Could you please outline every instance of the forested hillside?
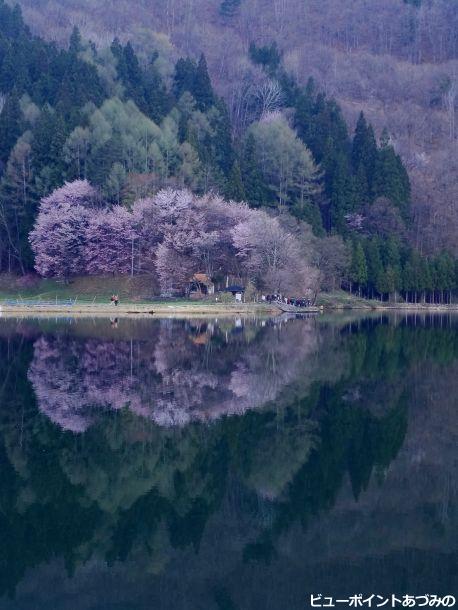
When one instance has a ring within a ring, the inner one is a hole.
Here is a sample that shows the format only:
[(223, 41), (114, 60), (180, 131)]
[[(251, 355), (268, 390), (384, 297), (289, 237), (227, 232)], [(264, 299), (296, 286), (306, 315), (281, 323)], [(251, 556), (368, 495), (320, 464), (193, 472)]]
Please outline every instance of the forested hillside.
[[(359, 109), (355, 127), (349, 127), (339, 102), (325, 92), (325, 84), (292, 68), (290, 56), (273, 40), (262, 44), (251, 39), (241, 55), (228, 56), (217, 71), (215, 49), (209, 49), (213, 67), (209, 72), (205, 53), (195, 52), (200, 40), (181, 30), (182, 18), (175, 14), (171, 34), (178, 36), (175, 47), (165, 35), (144, 29), (137, 31), (127, 12), (123, 23), (133, 27), (132, 37), (101, 37), (81, 23), (90, 39), (74, 26), (67, 40), (58, 45), (37, 37), (29, 30), (18, 7), (11, 8), (0, 0), (0, 232), (0, 270), (26, 273), (34, 268), (44, 275), (67, 277), (72, 274), (108, 272), (120, 273), (150, 270), (164, 276), (163, 287), (175, 276), (192, 274), (204, 268), (210, 275), (217, 270), (255, 281), (260, 286), (279, 289), (279, 281), (294, 287), (289, 275), (309, 278), (295, 288), (301, 291), (315, 276), (323, 288), (342, 285), (365, 296), (384, 298), (402, 293), (407, 300), (448, 300), (456, 285), (456, 263), (453, 259), (453, 210), (445, 235), (427, 238), (431, 225), (419, 222), (419, 201), (403, 160), (397, 151), (396, 132), (390, 122), (377, 131)], [(215, 14), (215, 29), (233, 28), (243, 34), (243, 2), (225, 0)], [(270, 243), (291, 243), (293, 248), (273, 265), (255, 236), (268, 226)], [(171, 212), (161, 227), (159, 201)], [(204, 197), (200, 201), (178, 194), (182, 188)], [(195, 26), (203, 24), (189, 5), (188, 17)], [(260, 212), (249, 211), (235, 203), (243, 201)], [(451, 53), (452, 42), (446, 37), (444, 48)], [(235, 269), (234, 260), (246, 262), (243, 268)], [(132, 249), (128, 265), (123, 248)], [(453, 124), (450, 145), (456, 145)], [(257, 280), (255, 269), (266, 270)], [(446, 220), (441, 208), (435, 216)], [(228, 46), (214, 41), (220, 51)], [(232, 70), (244, 67), (240, 77)], [(138, 209), (147, 218), (139, 222)], [(62, 23), (54, 14), (51, 24)], [(440, 203), (446, 208), (448, 194)], [(152, 200), (161, 189), (165, 194)], [(101, 247), (116, 245), (100, 253)]]
[(247, 58), (250, 42), (263, 46), (276, 42), (283, 55), (284, 66), (304, 86), (311, 75), (321, 91), (338, 100), (352, 131), (362, 109), (380, 136), (386, 126), (396, 152), (400, 154), (410, 174), (412, 185), (412, 211), (411, 240), (423, 252), (438, 251), (444, 247), (458, 252), (458, 148), (455, 116), (458, 102), (458, 3), (454, 0), (385, 0), (378, 2), (363, 0), (168, 0), (162, 1), (58, 0), (19, 0), (34, 31), (65, 46), (74, 25), (78, 26), (85, 37), (105, 48), (116, 35), (125, 42), (130, 39), (135, 48), (145, 54), (153, 47), (159, 49), (162, 73), (170, 77), (178, 55), (198, 57), (204, 51), (216, 90), (226, 99), (234, 128), (242, 131), (252, 116), (251, 97), (266, 95), (266, 74)]

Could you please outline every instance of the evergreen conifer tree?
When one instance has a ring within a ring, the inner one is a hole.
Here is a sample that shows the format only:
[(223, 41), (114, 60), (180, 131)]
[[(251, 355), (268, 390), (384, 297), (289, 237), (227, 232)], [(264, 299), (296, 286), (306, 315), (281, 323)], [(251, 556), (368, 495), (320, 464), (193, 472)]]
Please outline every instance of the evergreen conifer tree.
[(272, 76), (276, 73), (281, 61), (281, 54), (275, 41), (272, 44), (258, 47), (254, 42), (251, 42), (249, 48), (249, 55), (253, 63), (261, 65), (267, 73)]
[(246, 199), (246, 195), (242, 180), (242, 175), (240, 170), (240, 166), (238, 161), (234, 161), (234, 162), (228, 177), (227, 182), (225, 193), (226, 197), (235, 201), (243, 201)]
[(227, 178), (233, 167), (235, 156), (232, 143), (232, 132), (229, 115), (226, 104), (222, 99), (217, 99), (215, 106), (209, 114), (210, 118), (210, 124), (214, 132), (214, 136), (212, 139), (212, 149), (214, 152), (214, 162)]
[(68, 133), (65, 122), (61, 116), (46, 106), (43, 110), (33, 130), (33, 135), (31, 155), (32, 163), (35, 175), (37, 192), (42, 196), (46, 195), (55, 188), (62, 185), (65, 175), (65, 166), (63, 150)]
[(421, 262), (421, 258), (417, 251), (410, 249), (403, 268), (403, 277), (402, 281), (404, 290), (406, 294), (406, 300), (412, 302), (418, 302), (418, 293), (424, 289), (425, 279), (423, 276), (423, 270)]
[(235, 15), (241, 4), (241, 0), (222, 0), (220, 5), (219, 10), (220, 15), (227, 18), (231, 18)]
[(193, 94), (194, 88), (194, 84), (196, 77), (196, 71), (197, 69), (195, 63), (189, 58), (179, 58), (175, 66), (172, 90), (177, 101), (186, 90), (192, 94)]
[(98, 150), (96, 158), (92, 160), (88, 173), (88, 177), (93, 184), (104, 185), (109, 178), (111, 172), (113, 167), (117, 162), (121, 164), (124, 158), (122, 141), (118, 133), (116, 134), (102, 146)]
[(325, 176), (325, 181), (330, 203), (330, 219), (328, 225), (328, 230), (336, 230), (340, 233), (345, 233), (347, 229), (345, 216), (354, 210), (355, 206), (353, 180), (350, 171), (348, 158), (343, 152), (339, 152), (334, 155), (333, 161), (328, 165), (328, 170)]
[(422, 299), (425, 303), (427, 294), (433, 290), (433, 276), (431, 268), (430, 262), (427, 257), (422, 257), (420, 261), (420, 269), (422, 282), (422, 286), (418, 288), (423, 291), (423, 295)]
[(447, 302), (450, 298), (450, 294), (454, 286), (454, 265), (452, 257), (447, 252), (443, 252), (436, 258), (435, 267), (435, 278), (436, 288), (439, 292), (439, 296), (441, 303)]
[(400, 210), (403, 217), (406, 218), (409, 209), (410, 197), (410, 183), (408, 175), (400, 157), (395, 152), (392, 146), (383, 138), (381, 147), (377, 152), (377, 156), (374, 168), (372, 191), (374, 197), (384, 196), (391, 200)]
[(3, 203), (2, 210), (3, 222), (8, 224), (9, 229), (9, 247), (22, 273), (33, 267), (33, 258), (28, 239), (28, 235), (33, 226), (36, 216), (38, 200), (34, 186), (30, 155), (30, 143), (31, 135), (28, 131), (18, 141), (12, 151), (3, 177), (0, 186), (0, 199)]
[(366, 249), (365, 247), (368, 272), (368, 283), (371, 295), (371, 298), (373, 298), (381, 284), (381, 279), (383, 272), (383, 266), (380, 253), (380, 242), (378, 238), (374, 237), (371, 239), (366, 241)]
[(215, 97), (208, 72), (207, 63), (204, 54), (201, 54), (197, 67), (192, 91), (191, 91), (196, 101), (199, 110), (204, 111), (208, 110), (215, 102)]
[(11, 151), (22, 131), (22, 114), (20, 108), (18, 94), (14, 91), (8, 95), (0, 116), (0, 174), (1, 172), (1, 164), (5, 165)]
[(390, 288), (388, 292), (393, 292), (394, 294), (395, 301), (397, 301), (397, 293), (402, 289), (402, 273), (401, 262), (400, 247), (398, 239), (393, 236), (389, 236), (386, 242), (386, 247), (382, 250), (384, 266), (387, 272), (389, 269), (389, 279), (388, 283)]
[(358, 293), (361, 297), (363, 287), (367, 284), (368, 278), (368, 272), (365, 252), (360, 241), (355, 240), (353, 243), (350, 270), (350, 281), (358, 286)]
[(80, 32), (77, 26), (74, 26), (70, 39), (69, 44), (69, 52), (73, 55), (77, 55), (82, 49), (82, 41)]
[(126, 88), (126, 97), (133, 99), (134, 101), (141, 110), (146, 110), (143, 85), (143, 75), (139, 64), (138, 59), (130, 42), (127, 42), (123, 50), (123, 54), (124, 60), (123, 64), (125, 67), (124, 84)]
[(148, 108), (147, 115), (158, 124), (164, 118), (171, 109), (172, 105), (172, 100), (159, 73), (154, 64), (157, 57), (157, 53), (153, 55), (144, 75), (144, 88), (145, 98)]
[(357, 178), (357, 183), (359, 190), (359, 199), (367, 201), (372, 197), (372, 183), (377, 155), (377, 146), (374, 133), (371, 125), (368, 125), (362, 111), (357, 122), (352, 147), (352, 161), (353, 171)]
[(248, 134), (244, 144), (241, 167), (243, 185), (247, 201), (253, 206), (258, 207), (270, 203), (270, 199), (268, 189), (264, 181), (259, 165), (257, 157), (255, 140), (253, 134)]
[(382, 275), (381, 283), (379, 283), (379, 289), (382, 294), (386, 294), (390, 295), (396, 292), (397, 283), (398, 279), (397, 274), (394, 268), (390, 266), (387, 266)]

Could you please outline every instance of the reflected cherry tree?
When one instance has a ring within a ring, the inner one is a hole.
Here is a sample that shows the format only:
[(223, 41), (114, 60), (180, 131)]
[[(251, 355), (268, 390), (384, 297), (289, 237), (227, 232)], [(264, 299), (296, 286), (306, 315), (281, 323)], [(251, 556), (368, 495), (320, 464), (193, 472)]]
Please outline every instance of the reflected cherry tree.
[(315, 369), (314, 358), (318, 348), (318, 335), (314, 321), (239, 321), (219, 323), (162, 320), (152, 324), (147, 339), (106, 339), (82, 338), (68, 334), (39, 336), (34, 343), (34, 354), (28, 375), (34, 389), (40, 410), (63, 429), (79, 433), (87, 429), (100, 412), (127, 408), (135, 414), (152, 420), (162, 426), (185, 425), (192, 421), (211, 421), (225, 415), (240, 414), (280, 399), (284, 389), (298, 379), (303, 383), (312, 378)]

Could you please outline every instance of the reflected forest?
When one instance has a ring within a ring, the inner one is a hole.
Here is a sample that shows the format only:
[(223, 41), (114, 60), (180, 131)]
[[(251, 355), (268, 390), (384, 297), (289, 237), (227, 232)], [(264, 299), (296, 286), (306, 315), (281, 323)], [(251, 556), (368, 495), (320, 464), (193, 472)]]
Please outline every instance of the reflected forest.
[[(409, 569), (422, 582), (449, 593), (456, 557), (457, 507), (453, 476), (458, 355), (457, 319), (450, 316), (360, 317), (314, 319), (124, 320), (2, 321), (0, 325), (0, 486), (0, 593), (6, 609), (33, 577), (51, 582), (57, 572), (76, 588), (91, 588), (99, 578), (107, 585), (107, 605), (114, 603), (106, 571), (123, 583), (124, 602), (118, 607), (157, 607), (229, 609), (258, 607), (279, 608), (280, 599), (299, 609), (312, 584), (341, 592), (358, 576), (357, 586), (402, 588)], [(445, 425), (450, 432), (438, 443), (438, 431)]]

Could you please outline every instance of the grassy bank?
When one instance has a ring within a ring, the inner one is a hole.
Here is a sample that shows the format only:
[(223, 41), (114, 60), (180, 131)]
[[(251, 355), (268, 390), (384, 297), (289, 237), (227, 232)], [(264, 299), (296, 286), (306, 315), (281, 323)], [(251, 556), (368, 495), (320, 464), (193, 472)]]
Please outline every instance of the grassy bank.
[[(0, 275), (0, 305), (3, 315), (32, 316), (77, 316), (103, 316), (118, 317), (136, 315), (180, 316), (207, 315), (277, 315), (281, 313), (277, 307), (263, 303), (238, 303), (232, 302), (196, 301), (185, 299), (170, 300), (157, 298), (158, 288), (151, 276), (117, 277), (85, 277), (75, 278), (69, 283), (56, 280), (32, 277), (20, 278), (16, 276)], [(368, 310), (441, 311), (458, 311), (458, 305), (443, 305), (392, 303), (362, 299), (343, 291), (319, 294), (316, 305), (330, 311), (339, 310)], [(116, 308), (110, 301), (110, 296), (115, 293), (120, 297), (120, 304)], [(73, 304), (65, 303), (71, 300)]]
[(269, 306), (265, 304), (249, 303), (220, 303), (184, 301), (167, 301), (155, 303), (127, 302), (115, 306), (111, 304), (100, 304), (80, 301), (73, 305), (62, 304), (61, 302), (53, 303), (29, 303), (25, 302), (16, 304), (0, 303), (0, 312), (2, 316), (27, 317), (105, 317), (116, 318), (137, 316), (182, 317), (207, 316), (211, 317), (220, 316), (259, 315), (269, 316), (283, 313), (274, 306)]
[(71, 282), (66, 282), (58, 280), (38, 278), (34, 276), (19, 277), (11, 275), (0, 275), (0, 301), (11, 300), (22, 300), (33, 299), (45, 301), (60, 301), (70, 299), (83, 303), (108, 304), (111, 294), (118, 294), (121, 301), (136, 302), (148, 302), (158, 291), (158, 287), (153, 277), (149, 276), (120, 277), (108, 276), (88, 276), (72, 278)]
[[(170, 300), (157, 298), (158, 288), (151, 276), (117, 277), (74, 277), (70, 283), (50, 279), (30, 278), (2, 275), (0, 279), (0, 305), (3, 315), (28, 316), (100, 316), (121, 317), (135, 315), (182, 316), (205, 315), (271, 315), (280, 313), (278, 308), (259, 303), (248, 303), (197, 301), (186, 299)], [(118, 294), (120, 301), (116, 308), (110, 301), (111, 294)], [(70, 306), (66, 301), (73, 301)]]

